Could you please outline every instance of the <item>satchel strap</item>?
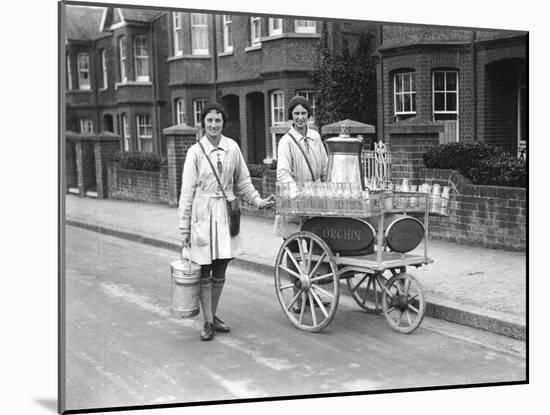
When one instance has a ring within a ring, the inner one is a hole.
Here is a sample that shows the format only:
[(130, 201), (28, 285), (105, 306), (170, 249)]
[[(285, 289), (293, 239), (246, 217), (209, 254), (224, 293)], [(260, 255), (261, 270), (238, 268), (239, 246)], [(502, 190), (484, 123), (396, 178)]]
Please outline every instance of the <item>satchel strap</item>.
[(288, 133), (290, 137), (294, 140), (295, 143), (301, 151), (305, 159), (307, 165), (309, 169), (310, 173), (312, 177), (312, 181), (316, 181), (311, 165), (307, 156), (302, 146), (299, 145), (298, 141), (294, 136), (290, 130)]
[(201, 142), (198, 139), (198, 143), (208, 162), (217, 181), (220, 187), (220, 189), (227, 202), (229, 200), (228, 199), (223, 189), (223, 186), (219, 177), (216, 171)]

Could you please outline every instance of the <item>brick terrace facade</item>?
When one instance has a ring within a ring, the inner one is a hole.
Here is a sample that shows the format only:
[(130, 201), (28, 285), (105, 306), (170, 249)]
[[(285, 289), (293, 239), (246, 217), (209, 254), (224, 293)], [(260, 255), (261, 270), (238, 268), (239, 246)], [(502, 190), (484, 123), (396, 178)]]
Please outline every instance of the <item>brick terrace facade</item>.
[[(496, 32), (384, 25), (382, 29), (378, 75), (378, 127), (380, 137), (391, 146), (393, 135), (406, 134), (411, 125), (424, 126), (433, 132), (434, 125), (443, 125), (443, 130), (439, 132), (440, 143), (455, 141), (469, 142), (480, 141), (500, 146), (512, 154), (526, 147), (527, 141), (526, 93), (527, 89), (527, 32)], [(415, 107), (400, 104), (399, 98), (400, 94), (415, 101)], [(436, 75), (440, 81), (437, 87)]]

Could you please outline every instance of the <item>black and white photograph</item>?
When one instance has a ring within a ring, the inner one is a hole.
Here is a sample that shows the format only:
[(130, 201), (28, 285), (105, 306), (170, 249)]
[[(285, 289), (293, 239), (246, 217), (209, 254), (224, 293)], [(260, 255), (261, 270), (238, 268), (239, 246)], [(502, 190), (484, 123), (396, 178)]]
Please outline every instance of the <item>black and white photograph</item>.
[[(47, 210), (54, 232), (48, 245), (57, 246), (56, 275), (49, 278), (57, 320), (52, 328), (38, 327), (33, 347), (40, 348), (40, 333), (48, 329), (49, 366), (56, 366), (50, 389), (58, 394), (33, 398), (42, 409), (62, 414), (119, 411), (131, 413), (216, 413), (384, 411), (472, 413), (536, 408), (528, 390), (533, 384), (530, 297), (534, 287), (530, 262), (534, 156), (532, 119), (534, 34), (527, 20), (453, 19), (451, 4), (441, 5), (424, 16), (372, 12), (365, 5), (355, 12), (351, 2), (320, 7), (289, 2), (269, 8), (266, 4), (152, 0), (131, 2), (75, 1), (49, 2), (57, 17), (54, 50), (58, 73), (48, 70), (48, 82), (57, 82), (57, 143), (47, 154), (58, 154), (51, 197), (58, 202)], [(40, 232), (41, 208), (35, 205), (25, 223), (40, 225), (26, 233)], [(40, 274), (40, 261), (26, 262), (35, 274)], [(522, 406), (511, 398), (515, 392), (526, 399)]]

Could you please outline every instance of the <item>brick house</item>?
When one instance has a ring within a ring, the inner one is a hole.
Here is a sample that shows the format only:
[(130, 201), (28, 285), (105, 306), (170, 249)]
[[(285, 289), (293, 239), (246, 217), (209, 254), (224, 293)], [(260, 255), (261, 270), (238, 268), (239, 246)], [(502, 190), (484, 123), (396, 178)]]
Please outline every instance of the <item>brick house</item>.
[(392, 142), (402, 147), (407, 137), (434, 136), (439, 139), (423, 141), (424, 146), (456, 141), (467, 142), (479, 141), (500, 146), (512, 154), (518, 154), (527, 149), (527, 32), (468, 30), (414, 26), (400, 26), (384, 25), (381, 29), (378, 74), (378, 125), (379, 135), (391, 148)]
[(124, 150), (149, 151), (166, 155), (166, 145), (162, 130), (180, 123), (198, 127), (200, 111), (206, 102), (215, 100), (224, 104), (229, 113), (229, 120), (223, 132), (240, 144), (245, 159), (250, 163), (269, 161), (276, 155), (276, 139), (269, 128), (286, 121), (286, 102), (297, 93), (308, 98), (315, 111), (315, 92), (312, 76), (317, 68), (317, 47), (321, 39), (335, 48), (347, 44), (352, 50), (361, 31), (377, 32), (372, 24), (242, 15), (231, 15), (114, 7), (96, 8), (66, 5), (67, 94), (67, 129), (79, 133), (113, 132), (121, 136)]

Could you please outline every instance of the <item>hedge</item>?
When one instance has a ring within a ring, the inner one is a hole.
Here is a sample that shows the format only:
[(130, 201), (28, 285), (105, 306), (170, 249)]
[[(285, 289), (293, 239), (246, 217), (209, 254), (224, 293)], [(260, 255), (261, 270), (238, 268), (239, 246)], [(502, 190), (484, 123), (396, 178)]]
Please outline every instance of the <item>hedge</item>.
[(162, 166), (167, 165), (167, 159), (155, 153), (143, 152), (137, 152), (117, 151), (114, 156), (115, 161), (119, 162), (122, 168), (133, 170), (154, 171), (159, 171)]

